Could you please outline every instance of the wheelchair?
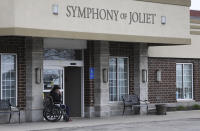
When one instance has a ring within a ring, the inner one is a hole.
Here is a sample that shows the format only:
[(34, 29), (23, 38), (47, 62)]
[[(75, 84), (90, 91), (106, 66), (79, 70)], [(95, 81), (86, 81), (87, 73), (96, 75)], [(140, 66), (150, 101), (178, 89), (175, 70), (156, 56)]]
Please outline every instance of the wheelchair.
[(70, 113), (67, 113), (65, 107), (61, 107), (63, 106), (60, 104), (56, 104), (54, 103), (52, 98), (51, 96), (47, 96), (44, 100), (43, 105), (44, 107), (43, 112), (43, 116), (45, 119), (46, 120), (51, 122), (55, 122), (59, 121), (62, 117), (63, 115), (63, 119), (66, 121), (69, 121), (69, 116), (68, 114)]

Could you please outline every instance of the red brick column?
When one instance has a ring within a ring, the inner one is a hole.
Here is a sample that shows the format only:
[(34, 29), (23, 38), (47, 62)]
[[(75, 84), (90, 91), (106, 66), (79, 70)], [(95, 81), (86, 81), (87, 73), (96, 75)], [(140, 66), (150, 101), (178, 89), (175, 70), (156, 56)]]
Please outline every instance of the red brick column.
[(17, 102), (19, 107), (23, 109), (25, 108), (26, 104), (26, 72), (25, 55), (25, 39), (26, 38), (22, 37), (6, 36), (4, 37), (0, 37), (0, 53), (13, 53), (17, 54), (17, 71), (18, 77), (17, 75), (18, 82), (17, 80), (18, 90), (17, 96), (18, 98), (18, 102)]

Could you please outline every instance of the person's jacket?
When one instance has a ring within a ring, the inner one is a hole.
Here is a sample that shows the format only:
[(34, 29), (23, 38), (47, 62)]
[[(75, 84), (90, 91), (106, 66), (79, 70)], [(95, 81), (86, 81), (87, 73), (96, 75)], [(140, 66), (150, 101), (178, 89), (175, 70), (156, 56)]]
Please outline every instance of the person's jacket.
[(50, 96), (53, 98), (53, 102), (56, 104), (61, 103), (61, 95), (55, 92), (50, 92)]

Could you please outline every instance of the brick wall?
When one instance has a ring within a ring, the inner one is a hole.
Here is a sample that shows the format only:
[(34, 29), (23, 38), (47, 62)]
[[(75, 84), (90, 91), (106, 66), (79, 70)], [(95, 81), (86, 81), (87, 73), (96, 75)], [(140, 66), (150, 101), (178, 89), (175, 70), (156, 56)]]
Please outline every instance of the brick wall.
[(199, 101), (200, 101), (200, 60), (193, 60), (193, 90), (194, 94), (193, 92), (194, 98), (194, 100)]
[[(172, 103), (176, 102), (176, 63), (193, 63), (193, 84), (194, 94), (194, 98), (196, 101), (200, 101), (200, 77), (199, 79), (200, 71), (200, 60), (196, 59), (177, 59), (159, 58), (150, 58), (148, 59), (149, 73), (148, 89), (149, 95), (148, 93), (149, 101), (152, 103), (157, 103), (161, 102), (168, 103)], [(156, 70), (161, 70), (162, 77), (162, 81), (161, 82), (157, 82), (156, 79)]]
[(25, 56), (25, 41), (24, 37), (17, 37), (8, 36), (4, 37), (0, 37), (0, 53), (16, 53), (17, 55), (17, 64), (18, 84), (18, 106), (20, 106), (20, 108), (24, 108), (25, 107), (26, 99), (26, 73)]
[[(94, 45), (93, 41), (88, 41), (87, 48), (84, 52), (84, 77), (85, 81), (84, 85), (85, 91), (85, 96), (84, 98), (85, 102), (85, 106), (93, 106), (94, 104), (94, 80), (90, 80), (89, 77), (89, 67), (94, 67)], [(134, 52), (133, 54), (134, 45), (132, 44), (122, 43), (110, 42), (110, 47), (109, 45), (110, 51), (110, 56), (127, 57), (129, 58), (129, 90), (130, 94), (133, 94), (134, 92), (134, 76), (133, 72), (134, 68)]]
[(90, 80), (89, 77), (89, 69), (90, 67), (94, 67), (94, 46), (92, 41), (88, 41), (87, 45), (87, 49), (84, 52), (84, 91), (85, 97), (84, 95), (85, 106), (93, 106), (94, 104), (94, 80)]

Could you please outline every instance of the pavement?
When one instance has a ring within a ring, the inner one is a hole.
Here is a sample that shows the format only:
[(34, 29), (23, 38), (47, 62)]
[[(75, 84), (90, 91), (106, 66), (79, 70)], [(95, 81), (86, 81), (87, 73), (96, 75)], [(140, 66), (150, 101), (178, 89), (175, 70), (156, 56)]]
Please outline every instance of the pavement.
[(57, 122), (49, 122), (45, 121), (41, 122), (36, 122), (16, 124), (0, 124), (0, 130), (3, 131), (43, 131), (47, 130), (54, 131), (66, 131), (64, 130), (73, 131), (126, 131), (132, 131), (133, 129), (139, 131), (170, 131), (200, 131), (200, 110), (194, 110), (192, 111), (185, 111), (167, 112), (167, 115), (133, 115), (117, 116), (106, 118), (72, 118), (72, 121), (70, 122), (61, 121)]

